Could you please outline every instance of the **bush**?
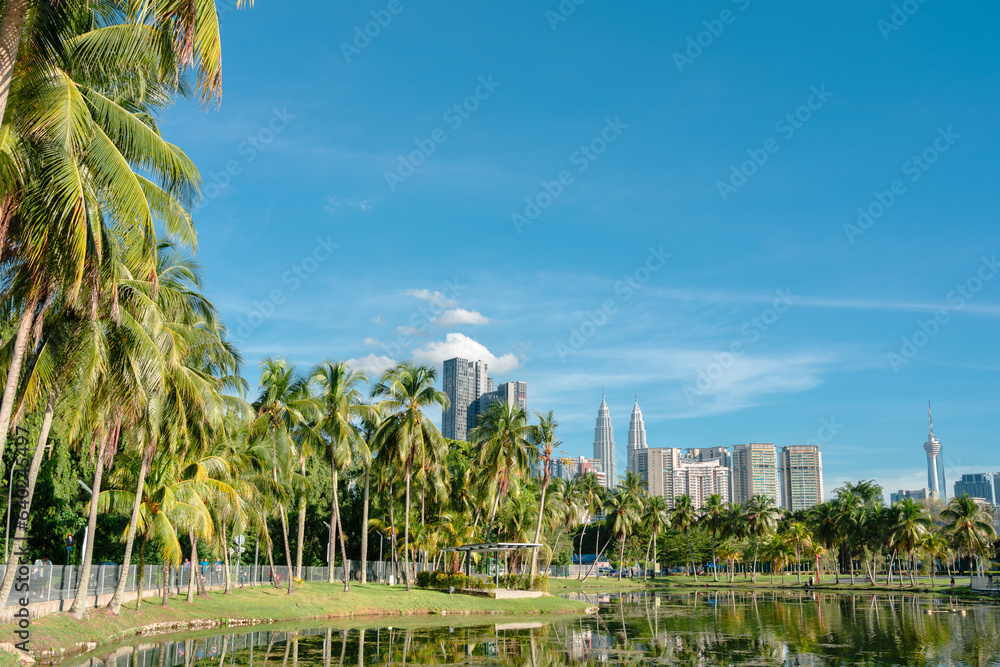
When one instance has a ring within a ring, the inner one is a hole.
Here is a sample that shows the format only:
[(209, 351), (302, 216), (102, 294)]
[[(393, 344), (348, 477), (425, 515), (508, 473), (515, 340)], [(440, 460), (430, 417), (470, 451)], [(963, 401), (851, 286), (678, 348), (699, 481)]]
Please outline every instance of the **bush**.
[(418, 573), (416, 577), (416, 585), (421, 588), (429, 588), (431, 580), (432, 573), (424, 571)]
[(421, 588), (428, 588), (447, 591), (451, 588), (460, 589), (468, 587), (469, 582), (466, 576), (461, 573), (444, 572), (439, 570), (434, 572), (421, 572), (417, 574), (416, 581), (417, 586)]

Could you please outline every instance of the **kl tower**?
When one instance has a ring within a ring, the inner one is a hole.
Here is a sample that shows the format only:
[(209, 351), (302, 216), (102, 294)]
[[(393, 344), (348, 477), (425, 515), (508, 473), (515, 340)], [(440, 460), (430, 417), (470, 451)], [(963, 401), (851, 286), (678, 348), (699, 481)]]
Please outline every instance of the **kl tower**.
[(939, 497), (941, 496), (941, 491), (938, 478), (938, 464), (937, 459), (941, 449), (941, 443), (934, 437), (930, 403), (929, 401), (928, 406), (929, 436), (923, 447), (926, 453), (927, 460), (928, 482), (928, 488)]

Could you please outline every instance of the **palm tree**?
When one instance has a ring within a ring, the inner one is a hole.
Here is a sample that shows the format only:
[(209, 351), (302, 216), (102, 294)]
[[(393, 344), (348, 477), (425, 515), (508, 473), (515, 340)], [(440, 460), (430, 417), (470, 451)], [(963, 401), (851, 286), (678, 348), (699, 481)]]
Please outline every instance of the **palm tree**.
[(752, 583), (756, 583), (757, 572), (756, 567), (758, 560), (759, 550), (761, 539), (769, 538), (774, 532), (776, 528), (778, 516), (780, 512), (773, 498), (759, 494), (752, 497), (746, 504), (746, 517), (747, 527), (751, 535), (755, 536), (755, 546), (752, 575)]
[(717, 571), (716, 548), (716, 535), (723, 530), (726, 521), (725, 504), (720, 494), (712, 494), (705, 500), (701, 510), (701, 517), (700, 521), (708, 530), (711, 536), (712, 544), (712, 556), (713, 580), (718, 581)]
[[(350, 591), (350, 574), (346, 552), (346, 544), (340, 517), (339, 501), (337, 492), (339, 471), (351, 466), (355, 452), (366, 465), (370, 458), (370, 451), (357, 425), (359, 421), (373, 415), (371, 407), (365, 404), (359, 386), (369, 381), (363, 372), (349, 369), (346, 363), (326, 361), (315, 369), (310, 376), (310, 382), (317, 391), (322, 417), (317, 427), (328, 443), (331, 465), (332, 496), (330, 525), (331, 529), (331, 555), (334, 548), (333, 542), (339, 529), (341, 551), (345, 566), (345, 593)], [(333, 583), (333, 567), (331, 563), (328, 579), (329, 583)]]
[[(257, 418), (253, 425), (254, 433), (264, 441), (270, 449), (271, 459), (272, 481), (277, 489), (286, 486), (280, 482), (300, 478), (293, 473), (295, 462), (292, 435), (296, 428), (318, 418), (319, 412), (316, 402), (309, 394), (305, 383), (295, 378), (295, 370), (282, 360), (266, 358), (261, 363), (260, 395), (256, 402)], [(283, 538), (288, 580), (288, 594), (294, 593), (293, 561), (291, 555), (285, 498), (278, 498), (277, 507)]]
[[(827, 552), (836, 547), (839, 537), (838, 516), (839, 512), (836, 504), (832, 502), (825, 502), (814, 506), (808, 510), (808, 520), (815, 536)], [(836, 569), (836, 583), (839, 583), (839, 565)], [(818, 556), (817, 558), (817, 584), (819, 581)]]
[[(655, 495), (649, 497), (645, 500), (642, 521), (643, 525), (650, 530), (650, 539), (647, 548), (647, 562), (649, 555), (649, 546), (652, 545), (653, 565), (653, 578), (655, 579), (658, 570), (657, 545), (658, 534), (665, 528), (670, 527), (669, 506), (663, 496)], [(646, 577), (646, 567), (644, 567), (644, 581)]]
[[(578, 578), (584, 580), (582, 555), (583, 541), (587, 525), (595, 513), (599, 514), (602, 506), (603, 490), (594, 473), (587, 473), (580, 476), (575, 482), (576, 492), (585, 515), (583, 519), (580, 536), (578, 560), (581, 569)], [(598, 526), (597, 539), (599, 549), (599, 530)]]
[[(890, 538), (894, 547), (907, 555), (910, 574), (911, 586), (915, 586), (914, 574), (915, 556), (932, 524), (931, 517), (925, 508), (910, 498), (905, 498), (893, 506), (894, 522), (891, 527)], [(902, 585), (902, 575), (899, 583)]]
[(470, 431), (470, 439), (478, 448), (477, 463), (492, 476), (491, 485), (495, 486), (496, 491), (488, 525), (487, 541), (491, 540), (494, 519), (501, 502), (506, 496), (514, 479), (526, 475), (532, 462), (531, 458), (533, 450), (530, 445), (532, 430), (527, 423), (525, 411), (518, 406), (503, 402), (490, 404), (480, 418), (479, 423)]
[(694, 557), (693, 550), (690, 538), (690, 530), (698, 523), (698, 514), (689, 495), (684, 494), (676, 498), (674, 502), (674, 506), (670, 513), (670, 522), (673, 527), (681, 531), (685, 535), (689, 553), (689, 559), (696, 583), (697, 581), (697, 568)]
[(943, 560), (950, 554), (949, 544), (947, 538), (940, 532), (928, 532), (925, 536), (921, 546), (923, 551), (931, 560), (930, 566), (931, 586), (935, 587), (935, 573), (938, 559)]
[(807, 526), (802, 521), (792, 521), (786, 528), (784, 532), (784, 538), (788, 546), (794, 551), (796, 566), (797, 583), (801, 583), (801, 570), (799, 566), (801, 563), (803, 553), (809, 550), (812, 546), (812, 536)]
[(974, 577), (973, 559), (979, 554), (985, 551), (987, 546), (996, 538), (997, 534), (992, 524), (992, 518), (986, 510), (966, 494), (960, 497), (953, 497), (946, 509), (940, 515), (947, 523), (946, 530), (952, 537), (959, 552), (964, 552), (970, 560), (970, 588)]
[[(553, 450), (562, 444), (555, 439), (555, 429), (559, 426), (551, 410), (544, 416), (536, 411), (540, 423), (530, 428), (530, 443), (535, 452), (534, 457), (539, 461), (541, 474), (539, 508), (534, 538), (534, 543), (538, 543), (541, 535), (542, 523), (545, 512), (546, 493), (551, 479), (551, 466)], [(537, 569), (538, 549), (534, 548), (532, 554), (530, 576), (533, 583), (537, 575)]]
[(447, 396), (434, 388), (437, 373), (427, 366), (415, 366), (404, 363), (386, 372), (373, 390), (374, 396), (383, 398), (382, 406), (387, 416), (380, 426), (375, 438), (380, 455), (400, 466), (405, 486), (404, 508), (405, 520), (403, 545), (404, 573), (408, 592), (412, 590), (412, 578), (409, 568), (409, 540), (412, 478), (415, 465), (421, 465), (431, 449), (442, 450), (447, 446), (438, 429), (421, 410), (432, 405), (437, 405), (446, 410), (449, 403)]

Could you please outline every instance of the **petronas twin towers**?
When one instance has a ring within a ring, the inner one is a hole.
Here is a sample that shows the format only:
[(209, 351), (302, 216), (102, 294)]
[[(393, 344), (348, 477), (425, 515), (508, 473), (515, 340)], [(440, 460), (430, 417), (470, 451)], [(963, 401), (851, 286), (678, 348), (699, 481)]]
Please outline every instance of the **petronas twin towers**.
[[(614, 435), (610, 412), (603, 394), (602, 402), (599, 408), (595, 430), (594, 449), (594, 458), (600, 460), (605, 474), (606, 485), (608, 489), (615, 489), (618, 479)], [(636, 452), (647, 448), (645, 428), (642, 415), (636, 399), (629, 426), (628, 443), (626, 454), (627, 470), (636, 472)]]

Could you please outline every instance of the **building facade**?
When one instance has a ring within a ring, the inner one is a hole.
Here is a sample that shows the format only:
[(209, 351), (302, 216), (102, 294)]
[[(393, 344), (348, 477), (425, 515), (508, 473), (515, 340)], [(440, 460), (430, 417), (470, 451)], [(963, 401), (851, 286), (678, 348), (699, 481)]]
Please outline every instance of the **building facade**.
[(593, 458), (598, 459), (602, 462), (603, 471), (605, 475), (605, 488), (612, 489), (616, 488), (617, 478), (616, 471), (614, 433), (609, 409), (603, 395), (602, 402), (599, 408), (595, 429), (595, 436), (593, 450)]
[(717, 493), (725, 500), (731, 497), (730, 482), (731, 477), (729, 468), (721, 465), (721, 459), (709, 459), (701, 461), (682, 455), (682, 450), (678, 448), (649, 448), (638, 450), (635, 455), (637, 474), (650, 494), (666, 498), (672, 508), (676, 498), (682, 495), (688, 495), (692, 500), (694, 507), (700, 509), (708, 497)]
[(963, 474), (960, 480), (955, 482), (954, 487), (954, 493), (956, 497), (967, 495), (971, 498), (983, 499), (991, 503), (997, 503), (993, 481), (994, 475), (987, 473), (974, 473), (972, 474)]
[(527, 415), (527, 391), (525, 382), (509, 382), (501, 384), (495, 389), (493, 388), (494, 382), (492, 378), (488, 378), (487, 387), (488, 391), (477, 399), (476, 414), (472, 422), (473, 426), (477, 421), (479, 415), (485, 412), (491, 403), (503, 403), (521, 408)]
[(822, 457), (818, 446), (813, 445), (783, 446), (779, 456), (779, 478), (781, 486), (782, 507), (789, 511), (804, 510), (823, 502), (823, 494)]
[(734, 447), (732, 476), (733, 482), (733, 501), (740, 503), (746, 502), (756, 495), (764, 495), (773, 499), (777, 505), (780, 501), (777, 468), (777, 458), (775, 445), (770, 443), (751, 443)]
[(628, 435), (627, 455), (626, 460), (627, 465), (626, 470), (634, 474), (638, 474), (636, 451), (647, 449), (646, 434), (643, 417), (636, 398), (634, 408), (631, 416)]
[(917, 501), (926, 501), (934, 497), (936, 493), (927, 487), (923, 489), (918, 489), (900, 490), (895, 493), (890, 494), (890, 503), (893, 504), (907, 498)]
[(732, 489), (733, 485), (732, 478), (733, 456), (727, 447), (712, 447), (710, 448), (688, 448), (686, 451), (686, 458), (699, 462), (718, 461), (720, 467), (726, 469), (729, 478), (727, 484), (728, 492), (722, 498), (727, 502), (733, 501)]
[(480, 361), (471, 361), (459, 358), (455, 358), (444, 361), (442, 382), (443, 390), (449, 400), (449, 407), (442, 414), (442, 434), (445, 438), (464, 441), (468, 441), (468, 432), (475, 423), (475, 419), (478, 412), (478, 400), (487, 390), (487, 363)]

